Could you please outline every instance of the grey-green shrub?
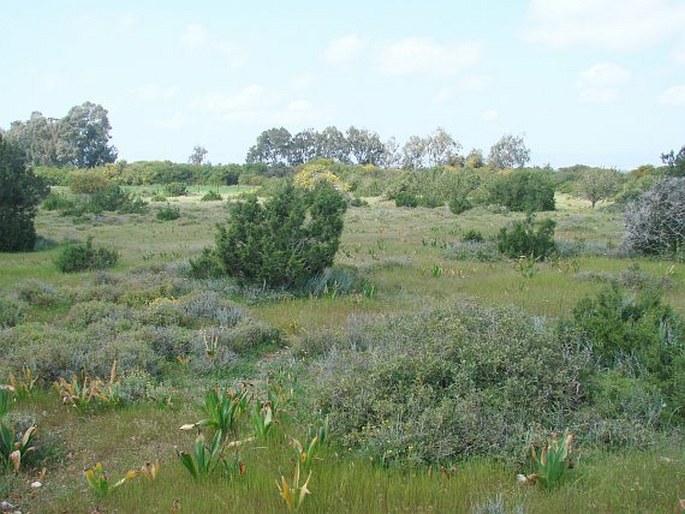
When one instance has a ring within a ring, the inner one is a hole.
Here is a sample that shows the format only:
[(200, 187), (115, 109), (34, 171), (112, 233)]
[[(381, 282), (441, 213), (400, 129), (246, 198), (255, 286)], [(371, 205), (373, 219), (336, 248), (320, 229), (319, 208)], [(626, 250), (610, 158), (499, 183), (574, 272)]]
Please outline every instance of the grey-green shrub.
[(25, 302), (14, 299), (13, 298), (0, 296), (0, 328), (12, 327), (21, 324), (24, 320), (27, 308), (28, 307)]
[(532, 427), (557, 428), (567, 422), (567, 416), (582, 400), (574, 385), (583, 380), (584, 355), (562, 348), (552, 331), (543, 324), (513, 309), (488, 309), (472, 304), (459, 304), (422, 313), (396, 317), (350, 329), (344, 342), (337, 345), (310, 371), (314, 381), (312, 394), (318, 397), (317, 407), (326, 415), (346, 446), (354, 446), (379, 462), (442, 462), (474, 455), (520, 456)]

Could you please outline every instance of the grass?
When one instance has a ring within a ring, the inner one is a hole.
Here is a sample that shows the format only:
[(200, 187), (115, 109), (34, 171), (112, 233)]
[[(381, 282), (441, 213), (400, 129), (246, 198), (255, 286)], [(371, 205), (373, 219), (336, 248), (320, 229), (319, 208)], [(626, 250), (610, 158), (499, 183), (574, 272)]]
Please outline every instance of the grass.
[[(170, 366), (165, 380), (175, 391), (173, 411), (148, 402), (119, 409), (80, 413), (61, 405), (54, 390), (42, 391), (16, 405), (18, 415), (33, 418), (48, 441), (44, 487), (33, 491), (27, 486), (37, 471), (18, 477), (0, 476), (0, 499), (9, 499), (24, 511), (41, 512), (141, 512), (169, 512), (178, 498), (183, 512), (285, 512), (276, 484), (282, 475), (291, 481), (295, 463), (287, 438), (302, 435), (304, 428), (288, 416), (275, 426), (267, 444), (257, 445), (241, 454), (248, 468), (243, 478), (192, 481), (175, 456), (174, 448), (189, 449), (196, 435), (178, 432), (178, 426), (199, 419), (196, 405), (209, 381), (229, 384), (241, 378), (262, 382), (265, 361), (294, 358), (287, 350), (269, 346), (258, 353), (241, 355), (214, 375), (196, 378), (179, 367)], [(529, 278), (523, 275), (514, 261), (481, 262), (452, 260), (446, 248), (470, 229), (492, 238), (502, 226), (524, 215), (493, 213), (479, 207), (455, 217), (448, 209), (397, 208), (391, 203), (374, 197), (367, 208), (349, 208), (337, 263), (354, 266), (377, 288), (372, 298), (360, 293), (346, 296), (263, 301), (245, 305), (251, 316), (282, 329), (293, 342), (310, 335), (340, 332), (359, 315), (385, 316), (394, 313), (413, 312), (466, 298), (477, 298), (489, 305), (516, 305), (536, 316), (551, 318), (566, 316), (579, 299), (600, 289), (603, 284), (582, 278), (592, 273), (616, 276), (636, 265), (654, 280), (667, 282), (664, 299), (685, 316), (685, 264), (655, 260), (581, 256), (536, 264)], [(666, 441), (651, 450), (609, 454), (589, 450), (581, 454), (570, 480), (550, 491), (518, 485), (515, 476), (523, 470), (490, 459), (456, 463), (456, 472), (425, 469), (385, 469), (342, 447), (324, 451), (324, 461), (316, 461), (302, 512), (511, 512), (520, 507), (526, 512), (673, 512), (685, 488), (683, 442)], [(58, 242), (58, 246), (40, 252), (0, 255), (0, 292), (9, 294), (32, 279), (66, 290), (78, 288), (92, 279), (93, 273), (66, 275), (57, 271), (54, 261), (64, 243), (93, 236), (95, 243), (115, 248), (122, 254), (113, 274), (128, 274), (131, 270), (185, 262), (214, 241), (215, 225), (227, 219), (226, 202), (201, 202), (200, 197), (210, 189), (234, 197), (251, 187), (190, 187), (188, 196), (168, 199), (181, 210), (181, 219), (164, 223), (155, 219), (155, 203), (148, 214), (121, 215), (106, 213), (79, 221), (41, 210), (35, 222), (40, 235)], [(590, 209), (585, 203), (563, 195), (557, 198), (557, 212), (540, 214), (558, 221), (557, 239), (620, 243), (622, 231), (620, 216), (608, 209)], [(163, 465), (156, 481), (133, 480), (101, 500), (89, 491), (82, 471), (99, 461), (114, 479), (149, 460)], [(68, 298), (49, 306), (31, 306), (27, 321), (59, 324), (69, 309)], [(147, 198), (164, 190), (162, 186), (142, 186), (131, 188)], [(249, 430), (249, 415), (242, 422), (241, 431)]]

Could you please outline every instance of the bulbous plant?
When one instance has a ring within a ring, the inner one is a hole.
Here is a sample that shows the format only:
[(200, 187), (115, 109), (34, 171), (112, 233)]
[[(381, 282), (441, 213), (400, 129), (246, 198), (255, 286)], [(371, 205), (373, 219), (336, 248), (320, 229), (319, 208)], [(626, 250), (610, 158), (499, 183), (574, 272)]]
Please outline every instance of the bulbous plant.
[(18, 474), (23, 459), (29, 454), (35, 452), (35, 448), (33, 445), (34, 438), (37, 431), (37, 425), (32, 425), (22, 432), (16, 432), (13, 426), (6, 418), (10, 410), (14, 397), (14, 387), (6, 385), (0, 385), (0, 465), (7, 469), (13, 469), (14, 473)]
[(567, 470), (573, 466), (570, 456), (571, 444), (574, 436), (566, 430), (561, 437), (553, 437), (544, 445), (538, 449), (535, 445), (531, 445), (531, 457), (534, 468), (534, 473), (525, 477), (524, 482), (539, 483), (546, 488), (554, 488), (561, 484), (563, 480)]
[(303, 484), (300, 484), (300, 468), (299, 461), (297, 462), (292, 482), (289, 484), (285, 477), (281, 476), (280, 482), (277, 481), (277, 485), (280, 495), (286, 503), (289, 512), (298, 511), (304, 502), (307, 495), (311, 494), (308, 488), (308, 485), (311, 478), (311, 470)]

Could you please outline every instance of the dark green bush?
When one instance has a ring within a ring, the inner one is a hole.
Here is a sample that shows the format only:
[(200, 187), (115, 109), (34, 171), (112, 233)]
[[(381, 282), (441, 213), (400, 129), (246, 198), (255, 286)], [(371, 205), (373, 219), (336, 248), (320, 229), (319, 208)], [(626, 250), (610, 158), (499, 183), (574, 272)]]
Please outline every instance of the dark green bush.
[(462, 213), (472, 208), (471, 204), (467, 197), (463, 195), (458, 194), (453, 196), (449, 201), (449, 208), (452, 213), (457, 215)]
[(418, 206), (419, 202), (418, 197), (413, 193), (409, 191), (400, 191), (394, 196), (395, 203), (397, 207), (407, 207), (414, 208)]
[(223, 199), (222, 195), (215, 191), (211, 190), (206, 193), (205, 193), (201, 199), (201, 201), (222, 201)]
[(187, 194), (187, 187), (184, 183), (178, 182), (173, 182), (166, 185), (164, 189), (167, 196), (171, 197), (184, 196)]
[(64, 273), (71, 273), (91, 270), (111, 268), (118, 262), (119, 254), (115, 250), (104, 248), (94, 248), (92, 244), (92, 237), (88, 237), (86, 243), (73, 245), (66, 247), (58, 257), (56, 261), (57, 268)]
[(38, 206), (49, 190), (45, 182), (42, 178), (35, 175), (31, 169), (27, 167), (25, 154), (21, 149), (9, 144), (0, 134), (0, 252), (23, 251), (29, 251), (33, 249), (36, 238), (34, 219)]
[(497, 237), (498, 248), (500, 252), (510, 258), (517, 258), (521, 256), (531, 257), (537, 259), (543, 260), (551, 255), (555, 250), (554, 235), (554, 231), (556, 224), (555, 220), (547, 219), (540, 222), (535, 222), (535, 218), (533, 214), (529, 214), (525, 221), (516, 221), (510, 229), (503, 227), (500, 231)]
[(167, 205), (163, 208), (157, 211), (156, 216), (158, 220), (165, 221), (172, 221), (180, 218), (181, 215), (179, 207)]
[[(311, 278), (332, 265), (338, 247), (343, 225), (343, 216), (346, 206), (344, 199), (333, 187), (322, 182), (312, 191), (299, 190), (289, 183), (262, 206), (255, 196), (231, 206), (231, 219), (227, 226), (219, 227), (214, 254), (227, 275), (234, 277), (244, 284), (262, 284), (274, 288), (286, 288), (301, 287)], [(211, 258), (211, 252), (205, 253), (204, 258)]]

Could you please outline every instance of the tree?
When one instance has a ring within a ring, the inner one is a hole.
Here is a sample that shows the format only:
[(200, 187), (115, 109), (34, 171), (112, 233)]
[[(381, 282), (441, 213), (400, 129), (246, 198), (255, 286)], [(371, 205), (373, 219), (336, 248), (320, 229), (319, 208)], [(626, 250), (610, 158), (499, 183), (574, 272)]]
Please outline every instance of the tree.
[(333, 159), (342, 163), (350, 163), (350, 146), (344, 134), (334, 126), (329, 126), (317, 135), (317, 141), (318, 155), (322, 157)]
[(36, 237), (34, 222), (38, 204), (47, 194), (48, 188), (43, 180), (35, 175), (30, 168), (26, 166), (26, 157), (23, 151), (6, 140), (0, 134), (0, 251), (24, 251), (33, 249)]
[(295, 166), (305, 164), (320, 155), (318, 147), (318, 134), (312, 129), (307, 129), (295, 134), (292, 139), (288, 158), (288, 162), (291, 166)]
[(501, 169), (518, 167), (522, 167), (530, 161), (530, 151), (525, 145), (523, 136), (504, 135), (501, 139), (492, 146), (488, 158), (488, 164), (495, 169)]
[(419, 169), (424, 167), (425, 160), (428, 147), (428, 142), (423, 138), (414, 135), (409, 138), (403, 147), (402, 152), (403, 156), (402, 165), (403, 169)]
[(443, 166), (449, 164), (461, 148), (461, 144), (454, 140), (451, 135), (439, 126), (431, 135), (426, 138), (426, 148), (428, 160), (430, 166)]
[(343, 215), (346, 209), (346, 203), (340, 194), (329, 184), (321, 182), (310, 192), (301, 190), (289, 183), (262, 206), (254, 195), (244, 202), (233, 204), (229, 226), (220, 227), (216, 237), (215, 255), (223, 271), (243, 283), (263, 284), (276, 288), (300, 287), (309, 279), (331, 266), (338, 248), (343, 226)]
[(193, 151), (188, 160), (189, 163), (195, 165), (202, 165), (208, 152), (203, 146), (197, 145), (193, 147)]
[(347, 131), (346, 136), (350, 149), (351, 154), (353, 155), (357, 163), (363, 165), (367, 164), (378, 165), (382, 162), (385, 151), (385, 148), (378, 134), (364, 129), (358, 129), (351, 125)]
[(672, 176), (681, 177), (685, 176), (685, 144), (676, 155), (673, 150), (666, 154), (662, 154), (661, 157), (662, 162), (668, 167), (668, 174)]
[(26, 155), (28, 164), (32, 166), (58, 166), (57, 152), (59, 144), (59, 120), (52, 118), (45, 118), (40, 112), (34, 111), (26, 122), (16, 121), (12, 123), (7, 134), (8, 141), (23, 150)]
[(641, 254), (656, 255), (667, 253), (675, 254), (685, 248), (685, 177), (667, 179), (663, 181), (644, 193), (626, 208), (625, 215), (626, 232), (624, 242), (627, 249)]
[(617, 193), (620, 187), (622, 180), (622, 174), (616, 170), (604, 168), (591, 168), (582, 172), (580, 179), (576, 183), (576, 191), (583, 197), (591, 202), (592, 208), (594, 208), (597, 202), (611, 197)]
[(258, 137), (255, 145), (250, 148), (246, 157), (246, 163), (264, 163), (272, 165), (281, 164), (287, 164), (291, 156), (292, 140), (292, 134), (286, 129), (282, 127), (280, 128), (273, 128), (263, 131)]
[(108, 112), (101, 105), (90, 102), (86, 102), (79, 106), (72, 107), (64, 118), (59, 121), (59, 143), (57, 151), (57, 159), (60, 164), (86, 168), (90, 168), (114, 162), (117, 156), (117, 149), (109, 144), (111, 126), (108, 119)]

